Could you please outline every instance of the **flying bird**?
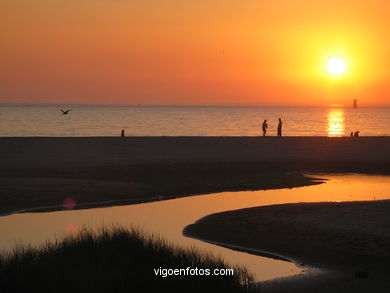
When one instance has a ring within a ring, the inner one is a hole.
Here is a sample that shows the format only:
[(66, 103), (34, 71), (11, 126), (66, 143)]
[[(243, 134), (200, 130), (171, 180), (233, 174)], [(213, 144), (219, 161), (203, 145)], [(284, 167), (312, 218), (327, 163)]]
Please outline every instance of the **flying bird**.
[(64, 115), (68, 114), (71, 110), (72, 109), (69, 109), (65, 111), (61, 109), (62, 114)]

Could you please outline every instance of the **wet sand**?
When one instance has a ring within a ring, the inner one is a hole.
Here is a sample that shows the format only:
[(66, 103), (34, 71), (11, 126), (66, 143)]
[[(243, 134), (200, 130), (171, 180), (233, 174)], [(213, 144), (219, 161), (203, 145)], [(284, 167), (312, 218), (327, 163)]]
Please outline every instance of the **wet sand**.
[(390, 200), (383, 201), (328, 203), (304, 203), (267, 206), (231, 211), (207, 216), (194, 224), (186, 227), (185, 233), (190, 236), (255, 249), (263, 250), (292, 258), (302, 266), (313, 266), (323, 269), (325, 273), (308, 276), (304, 275), (284, 280), (269, 281), (262, 284), (264, 292), (390, 292), (389, 268), (390, 256)]
[(0, 138), (0, 214), (40, 207), (62, 209), (64, 199), (71, 198), (76, 200), (76, 208), (89, 207), (92, 202), (96, 205), (105, 205), (126, 204), (172, 197), (223, 191), (249, 190), (292, 187), (313, 184), (311, 180), (303, 176), (302, 172), (350, 172), (390, 174), (390, 137), (329, 138), (324, 137), (165, 137), (91, 137), (87, 138)]

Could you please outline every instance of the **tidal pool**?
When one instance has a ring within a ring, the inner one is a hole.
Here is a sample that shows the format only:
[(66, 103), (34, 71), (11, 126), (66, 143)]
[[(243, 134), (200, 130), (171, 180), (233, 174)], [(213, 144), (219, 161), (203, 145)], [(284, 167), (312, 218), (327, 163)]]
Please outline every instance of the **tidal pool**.
[(235, 192), (226, 192), (186, 197), (141, 204), (113, 207), (34, 213), (21, 213), (0, 217), (0, 249), (9, 249), (19, 242), (28, 243), (38, 245), (55, 237), (60, 238), (68, 233), (76, 233), (83, 225), (95, 228), (103, 225), (108, 226), (114, 224), (139, 226), (145, 231), (160, 235), (177, 245), (188, 247), (192, 246), (222, 256), (228, 263), (242, 265), (246, 267), (254, 274), (257, 281), (262, 281), (291, 276), (301, 273), (302, 269), (291, 262), (255, 255), (237, 251), (183, 236), (183, 229), (188, 225), (209, 214), (244, 208), (276, 204), (303, 202), (338, 201), (380, 200), (390, 198), (390, 176), (377, 176), (352, 174), (338, 175), (317, 175), (311, 175), (311, 177), (325, 179), (325, 183), (317, 185), (288, 189)]

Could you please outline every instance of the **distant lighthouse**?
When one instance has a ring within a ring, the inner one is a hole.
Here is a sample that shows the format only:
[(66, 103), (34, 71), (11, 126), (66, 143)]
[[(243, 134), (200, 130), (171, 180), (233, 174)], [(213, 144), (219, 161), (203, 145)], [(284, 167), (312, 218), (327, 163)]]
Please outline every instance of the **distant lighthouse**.
[(356, 109), (357, 107), (357, 99), (354, 99), (353, 102), (353, 108)]

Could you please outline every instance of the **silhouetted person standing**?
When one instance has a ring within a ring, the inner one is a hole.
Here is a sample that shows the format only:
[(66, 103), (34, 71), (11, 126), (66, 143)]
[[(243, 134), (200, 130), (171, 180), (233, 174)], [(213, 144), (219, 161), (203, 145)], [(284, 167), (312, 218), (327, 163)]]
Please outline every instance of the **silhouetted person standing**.
[(267, 129), (268, 127), (267, 120), (264, 120), (262, 126), (263, 136), (266, 136)]
[(282, 121), (280, 117), (279, 120), (277, 131), (277, 136), (280, 137), (282, 136)]
[(125, 132), (123, 128), (121, 132), (121, 137), (125, 137)]

